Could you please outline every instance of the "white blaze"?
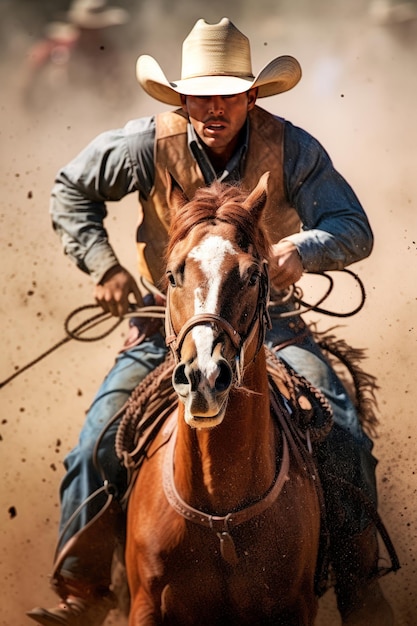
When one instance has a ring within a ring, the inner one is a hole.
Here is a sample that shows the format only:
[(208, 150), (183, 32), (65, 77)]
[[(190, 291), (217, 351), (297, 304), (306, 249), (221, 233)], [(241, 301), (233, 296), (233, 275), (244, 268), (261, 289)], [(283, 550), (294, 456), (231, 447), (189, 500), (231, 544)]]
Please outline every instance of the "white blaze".
[[(230, 242), (219, 236), (209, 236), (197, 246), (190, 251), (189, 256), (200, 264), (200, 268), (205, 278), (206, 293), (205, 298), (201, 287), (195, 288), (194, 309), (194, 314), (211, 313), (216, 313), (218, 304), (221, 281), (221, 267), (227, 254), (235, 255), (236, 251)], [(203, 373), (210, 383), (214, 382), (217, 372), (217, 366), (211, 357), (214, 336), (212, 328), (208, 326), (197, 326), (191, 331), (196, 346), (199, 370)]]

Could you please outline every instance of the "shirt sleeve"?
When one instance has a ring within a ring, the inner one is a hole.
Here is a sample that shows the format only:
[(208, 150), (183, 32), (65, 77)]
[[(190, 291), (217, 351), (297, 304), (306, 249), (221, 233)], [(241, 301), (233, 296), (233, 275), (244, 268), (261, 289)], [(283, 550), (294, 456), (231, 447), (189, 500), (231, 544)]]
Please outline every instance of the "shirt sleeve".
[(353, 190), (344, 178), (335, 169), (327, 153), (317, 140), (303, 130), (285, 121), (284, 152), (284, 176), (287, 196), (290, 203), (298, 211), (302, 224), (302, 231), (285, 238), (295, 244), (300, 254), (304, 267), (308, 271), (320, 271), (341, 269), (368, 256), (371, 252), (373, 245), (373, 234), (366, 214)]
[(65, 252), (81, 270), (91, 275), (98, 284), (106, 272), (118, 262), (117, 256), (110, 243), (104, 223), (107, 213), (106, 202), (117, 201), (129, 194), (136, 191), (146, 196), (152, 186), (153, 166), (150, 162), (153, 154), (154, 134), (154, 125), (151, 117), (130, 121), (124, 128), (102, 133), (95, 139), (67, 165), (58, 172), (51, 194), (50, 209), (53, 226), (60, 237)]

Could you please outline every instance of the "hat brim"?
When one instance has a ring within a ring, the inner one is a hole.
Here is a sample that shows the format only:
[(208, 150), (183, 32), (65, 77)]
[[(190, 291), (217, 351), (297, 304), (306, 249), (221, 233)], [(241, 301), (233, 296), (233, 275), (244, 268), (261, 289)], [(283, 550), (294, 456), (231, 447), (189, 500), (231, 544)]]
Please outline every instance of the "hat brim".
[(114, 8), (108, 8), (100, 13), (92, 14), (87, 11), (74, 9), (69, 11), (67, 15), (70, 22), (80, 28), (92, 29), (100, 29), (109, 27), (122, 25), (127, 23), (129, 16), (128, 12), (121, 8), (116, 7)]
[(170, 82), (155, 59), (148, 55), (142, 55), (137, 59), (136, 70), (137, 81), (150, 96), (163, 103), (175, 106), (181, 105), (181, 95), (205, 96), (216, 95), (231, 95), (245, 92), (252, 88), (258, 88), (258, 98), (280, 94), (291, 89), (299, 82), (302, 74), (300, 65), (294, 57), (286, 55), (278, 57), (269, 63), (259, 72), (257, 76), (241, 77), (222, 75), (195, 77)]
[(79, 33), (76, 27), (70, 24), (63, 22), (51, 22), (46, 25), (44, 32), (46, 37), (55, 41), (64, 42), (73, 42), (77, 40)]

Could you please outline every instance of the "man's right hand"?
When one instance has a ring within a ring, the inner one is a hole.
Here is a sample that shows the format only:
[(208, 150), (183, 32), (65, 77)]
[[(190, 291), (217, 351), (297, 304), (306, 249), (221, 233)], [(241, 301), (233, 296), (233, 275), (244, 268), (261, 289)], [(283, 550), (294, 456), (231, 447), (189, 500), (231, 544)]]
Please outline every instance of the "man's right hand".
[(143, 299), (137, 284), (132, 275), (122, 266), (119, 265), (112, 268), (106, 272), (99, 284), (95, 286), (94, 295), (96, 301), (102, 308), (105, 311), (116, 317), (121, 317), (129, 311), (129, 295), (132, 294), (134, 300), (139, 307), (143, 306)]

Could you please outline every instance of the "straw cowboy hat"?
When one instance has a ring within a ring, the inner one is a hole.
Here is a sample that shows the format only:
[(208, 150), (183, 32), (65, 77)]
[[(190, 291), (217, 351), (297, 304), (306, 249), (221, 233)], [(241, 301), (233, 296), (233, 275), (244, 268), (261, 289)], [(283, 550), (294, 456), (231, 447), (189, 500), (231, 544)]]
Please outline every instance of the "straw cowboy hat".
[(72, 4), (68, 12), (67, 17), (70, 22), (80, 28), (91, 29), (99, 29), (114, 26), (121, 25), (127, 22), (128, 18), (128, 13), (124, 9), (117, 7), (108, 7), (105, 0), (75, 0)]
[(199, 19), (183, 43), (182, 52), (182, 66), (181, 79), (169, 82), (156, 60), (148, 55), (142, 55), (137, 59), (136, 72), (138, 82), (149, 95), (166, 104), (177, 106), (181, 104), (180, 94), (197, 96), (222, 95), (229, 95), (246, 92), (253, 87), (258, 88), (258, 98), (267, 97), (290, 90), (298, 83), (301, 77), (301, 68), (297, 60), (290, 56), (280, 56), (271, 61), (254, 77), (252, 70), (249, 39), (239, 31), (228, 18), (222, 18), (218, 24), (208, 24), (204, 19)]

